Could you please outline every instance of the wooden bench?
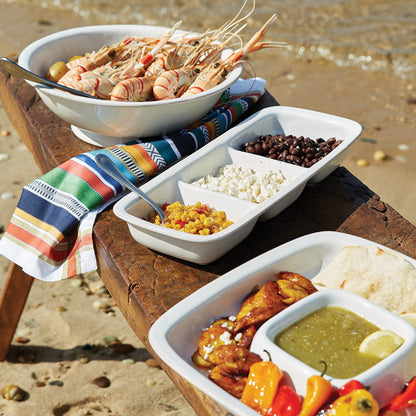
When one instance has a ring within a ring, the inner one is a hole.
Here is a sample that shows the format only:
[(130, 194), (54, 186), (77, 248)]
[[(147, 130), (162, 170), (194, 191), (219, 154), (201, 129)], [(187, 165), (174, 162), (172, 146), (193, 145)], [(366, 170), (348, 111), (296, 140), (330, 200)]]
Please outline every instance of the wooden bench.
[[(94, 228), (94, 240), (100, 276), (132, 329), (149, 351), (153, 353), (148, 340), (148, 333), (153, 322), (167, 310), (185, 297), (222, 274), (262, 253), (297, 237), (314, 232), (331, 230), (343, 232), (366, 238), (416, 258), (416, 228), (391, 207), (382, 201), (367, 187), (342, 166), (321, 182), (306, 188), (298, 200), (276, 217), (264, 223), (258, 223), (248, 238), (220, 259), (206, 266), (199, 266), (162, 255), (139, 244), (131, 237), (126, 224), (115, 216), (110, 207), (99, 215)], [(94, 149), (94, 147), (76, 138), (68, 125), (51, 113), (37, 96), (35, 90), (23, 81), (15, 79), (0, 70), (0, 98), (10, 120), (34, 158), (42, 172), (46, 172), (73, 156)], [(11, 263), (9, 275), (0, 298), (0, 360), (4, 360), (31, 286), (33, 279), (22, 272), (20, 268)], [(161, 365), (199, 415), (225, 415), (226, 411), (200, 391), (187, 382), (162, 362)], [(254, 110), (278, 104), (272, 96), (266, 93)]]

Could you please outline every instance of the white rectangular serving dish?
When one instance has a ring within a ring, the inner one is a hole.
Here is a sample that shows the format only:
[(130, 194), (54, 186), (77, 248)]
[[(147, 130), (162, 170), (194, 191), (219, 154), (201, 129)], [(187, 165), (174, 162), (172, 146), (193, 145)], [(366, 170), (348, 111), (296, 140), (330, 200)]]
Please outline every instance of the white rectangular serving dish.
[[(186, 205), (200, 202), (218, 210), (224, 210), (228, 217), (234, 224), (218, 233), (206, 236), (194, 235), (170, 229), (153, 224), (143, 219), (148, 217), (153, 208), (133, 194), (129, 194), (117, 202), (114, 207), (114, 213), (126, 222), (134, 239), (147, 247), (171, 256), (200, 264), (207, 264), (220, 257), (248, 236), (257, 221), (265, 221), (277, 215), (295, 201), (308, 183), (319, 182), (339, 166), (346, 156), (349, 147), (360, 135), (362, 128), (357, 122), (340, 117), (303, 109), (280, 106), (265, 108), (152, 179), (140, 188), (160, 205), (177, 201)], [(215, 176), (220, 168), (233, 162), (262, 172), (272, 169), (281, 171), (291, 182), (264, 202), (257, 204), (216, 192), (206, 190), (190, 183), (194, 180), (211, 174)], [(308, 168), (296, 166), (288, 163), (241, 151), (242, 144), (268, 134), (274, 135), (280, 134), (310, 137), (315, 140), (319, 138), (328, 139), (332, 137), (342, 140), (342, 143), (320, 161)]]
[[(255, 285), (261, 285), (272, 278), (278, 272), (282, 270), (297, 272), (310, 279), (324, 269), (345, 246), (352, 245), (374, 245), (385, 250), (389, 249), (368, 240), (346, 234), (335, 232), (318, 232), (298, 238), (269, 251), (247, 262), (214, 280), (175, 305), (159, 318), (150, 329), (149, 338), (152, 347), (158, 356), (177, 373), (213, 399), (235, 416), (259, 416), (256, 412), (218, 386), (192, 364), (191, 356), (197, 348), (202, 329), (208, 327), (211, 322), (217, 318), (236, 315), (241, 305), (242, 301)], [(416, 260), (398, 253), (407, 261), (416, 267)], [(412, 370), (416, 373), (416, 368)]]

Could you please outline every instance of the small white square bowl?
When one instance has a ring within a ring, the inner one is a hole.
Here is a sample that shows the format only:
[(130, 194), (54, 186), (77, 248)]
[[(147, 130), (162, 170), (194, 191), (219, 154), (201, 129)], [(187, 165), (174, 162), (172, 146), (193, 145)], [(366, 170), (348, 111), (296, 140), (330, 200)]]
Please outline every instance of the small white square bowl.
[(372, 323), (383, 330), (390, 330), (403, 338), (404, 342), (397, 350), (365, 371), (351, 378), (340, 379), (326, 376), (335, 387), (340, 387), (352, 379), (359, 380), (364, 386), (371, 386), (370, 391), (379, 403), (383, 404), (394, 389), (392, 388), (396, 382), (402, 384), (404, 380), (410, 380), (414, 375), (414, 369), (416, 365), (416, 328), (398, 316), (358, 295), (339, 289), (328, 289), (324, 288), (292, 305), (269, 320), (259, 328), (255, 335), (250, 349), (266, 359), (265, 350), (270, 354), (271, 359), (285, 374), (284, 382), (293, 386), (300, 395), (306, 395), (306, 381), (309, 376), (322, 373), (304, 363), (276, 345), (274, 341), (276, 335), (308, 315), (327, 306), (336, 306), (352, 312)]
[[(243, 240), (251, 231), (257, 220), (265, 221), (277, 215), (295, 201), (301, 194), (307, 183), (312, 183), (322, 180), (334, 170), (346, 156), (349, 146), (359, 137), (362, 127), (354, 121), (331, 115), (303, 109), (279, 106), (275, 106), (262, 110), (158, 175), (140, 187), (156, 202), (161, 205), (178, 201), (185, 205), (200, 202), (218, 210), (224, 210), (227, 216), (234, 224), (219, 233), (207, 236), (193, 235), (153, 224), (142, 218), (147, 218), (153, 209), (135, 195), (130, 194), (119, 200), (114, 207), (115, 215), (127, 222), (131, 234), (136, 241), (156, 251), (199, 264), (207, 264), (219, 258)], [(233, 163), (252, 168), (258, 172), (264, 172), (270, 170), (281, 171), (290, 182), (273, 196), (258, 204), (201, 188), (190, 183), (197, 179), (209, 175), (216, 175), (221, 167)], [(302, 167), (256, 155), (250, 154), (240, 150), (243, 143), (268, 134), (282, 134), (327, 139), (335, 137), (343, 142), (326, 156), (310, 168)]]

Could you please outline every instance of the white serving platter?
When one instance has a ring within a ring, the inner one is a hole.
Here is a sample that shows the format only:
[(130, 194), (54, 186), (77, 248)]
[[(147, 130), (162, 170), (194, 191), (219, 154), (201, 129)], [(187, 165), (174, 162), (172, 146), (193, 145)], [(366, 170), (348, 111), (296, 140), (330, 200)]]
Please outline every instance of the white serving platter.
[[(215, 319), (226, 316), (236, 316), (242, 301), (255, 285), (261, 285), (274, 277), (275, 273), (285, 270), (299, 273), (311, 279), (327, 266), (344, 247), (350, 245), (373, 245), (386, 250), (390, 249), (365, 239), (343, 233), (324, 231), (303, 236), (275, 248), (245, 263), (214, 280), (175, 305), (160, 317), (152, 326), (149, 333), (149, 341), (156, 354), (170, 367), (189, 382), (213, 399), (235, 416), (258, 416), (258, 413), (248, 407), (214, 383), (192, 363), (191, 357), (197, 347), (201, 332), (205, 328)], [(416, 266), (416, 260), (404, 255), (397, 253), (413, 265)]]
[[(347, 155), (348, 149), (361, 133), (362, 127), (355, 121), (336, 116), (304, 109), (280, 106), (274, 106), (262, 110), (152, 179), (140, 188), (160, 205), (177, 201), (186, 205), (200, 202), (218, 210), (224, 210), (228, 217), (234, 224), (216, 234), (204, 236), (191, 234), (170, 229), (153, 224), (143, 219), (148, 217), (153, 208), (133, 194), (129, 194), (117, 202), (114, 207), (114, 213), (126, 222), (134, 239), (147, 247), (171, 256), (199, 264), (207, 264), (219, 258), (247, 237), (257, 221), (265, 221), (277, 215), (295, 201), (301, 194), (306, 185), (321, 181), (340, 165)], [(220, 167), (234, 163), (262, 172), (269, 170), (280, 170), (290, 182), (273, 196), (258, 204), (201, 188), (191, 184), (194, 180), (209, 175), (216, 175)], [(279, 134), (310, 137), (315, 140), (319, 138), (328, 139), (333, 137), (343, 142), (320, 161), (308, 168), (293, 165), (288, 163), (241, 151), (242, 144), (268, 134), (274, 135)]]

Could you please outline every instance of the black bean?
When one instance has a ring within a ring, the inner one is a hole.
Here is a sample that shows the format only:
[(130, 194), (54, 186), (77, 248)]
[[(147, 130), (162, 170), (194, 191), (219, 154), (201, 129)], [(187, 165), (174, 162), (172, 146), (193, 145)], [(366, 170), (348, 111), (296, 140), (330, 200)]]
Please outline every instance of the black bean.
[(298, 137), (291, 135), (286, 136), (281, 134), (275, 135), (260, 135), (257, 139), (246, 143), (241, 146), (241, 150), (246, 152), (264, 156), (270, 158), (285, 161), (300, 166), (309, 167), (324, 157), (337, 147), (342, 141), (332, 137), (326, 140), (322, 138), (318, 138), (314, 140), (309, 137), (301, 136)]

